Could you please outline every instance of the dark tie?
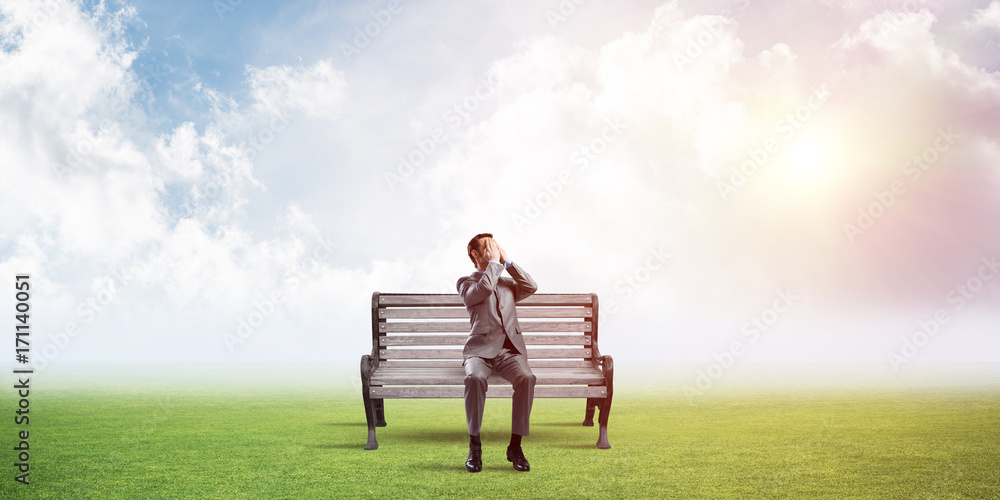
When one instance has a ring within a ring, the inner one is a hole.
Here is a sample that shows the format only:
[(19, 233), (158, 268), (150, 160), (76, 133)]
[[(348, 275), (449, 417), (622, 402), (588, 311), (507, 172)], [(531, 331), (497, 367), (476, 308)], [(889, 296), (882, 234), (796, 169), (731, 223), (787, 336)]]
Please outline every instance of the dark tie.
[(503, 317), (500, 311), (500, 299), (499, 286), (494, 291), (496, 297), (497, 307), (497, 313), (501, 323), (501, 328), (504, 335), (504, 339), (503, 348), (506, 348), (509, 352), (513, 353), (517, 353), (518, 349), (514, 346), (511, 340), (510, 336), (506, 330), (506, 326), (504, 322)]

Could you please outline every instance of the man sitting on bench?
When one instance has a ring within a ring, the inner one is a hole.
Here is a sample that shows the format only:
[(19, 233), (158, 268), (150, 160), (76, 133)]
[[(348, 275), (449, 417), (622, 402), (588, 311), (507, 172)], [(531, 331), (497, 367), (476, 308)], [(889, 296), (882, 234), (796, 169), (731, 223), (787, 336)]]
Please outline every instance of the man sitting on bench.
[[(519, 266), (510, 261), (490, 233), (481, 233), (472, 238), (467, 247), (467, 254), (478, 269), (470, 275), (459, 279), (457, 289), (470, 315), (471, 331), (463, 351), (463, 365), (466, 372), (464, 397), (470, 443), (470, 451), (465, 465), (468, 472), (482, 471), (482, 455), (480, 433), (489, 376), (494, 370), (513, 385), (512, 432), (506, 456), (516, 471), (530, 471), (530, 466), (521, 448), (521, 437), (529, 434), (529, 421), (536, 379), (528, 366), (525, 345), (517, 318), (515, 303), (535, 293), (537, 286), (531, 277)], [(506, 269), (513, 279), (500, 276)]]

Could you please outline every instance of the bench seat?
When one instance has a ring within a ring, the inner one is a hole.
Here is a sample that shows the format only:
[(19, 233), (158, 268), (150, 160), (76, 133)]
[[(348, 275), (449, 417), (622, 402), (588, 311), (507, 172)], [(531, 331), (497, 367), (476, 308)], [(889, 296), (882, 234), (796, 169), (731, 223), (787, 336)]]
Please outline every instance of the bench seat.
[[(464, 368), (460, 366), (451, 368), (418, 368), (382, 366), (372, 374), (371, 384), (386, 386), (391, 385), (453, 385), (464, 386)], [(603, 384), (605, 380), (603, 373), (592, 368), (537, 368), (532, 368), (532, 372), (537, 378), (537, 385), (580, 385)], [(490, 385), (510, 385), (500, 376), (494, 374), (489, 379)]]

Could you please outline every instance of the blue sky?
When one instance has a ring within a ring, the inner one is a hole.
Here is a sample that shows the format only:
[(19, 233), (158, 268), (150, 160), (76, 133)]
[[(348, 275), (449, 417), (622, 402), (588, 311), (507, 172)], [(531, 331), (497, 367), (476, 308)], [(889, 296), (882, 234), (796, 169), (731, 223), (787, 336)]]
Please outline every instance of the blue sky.
[[(991, 260), (1000, 251), (998, 145), (1000, 2), (752, 2), (630, 2), (627, 7), (596, 2), (244, 2), (218, 13), (210, 1), (76, 3), (55, 0), (5, 3), (0, 12), (0, 268), (4, 277), (28, 270), (35, 277), (39, 352), (51, 363), (111, 360), (186, 362), (328, 361), (353, 365), (368, 348), (369, 296), (374, 291), (453, 292), (456, 278), (472, 270), (463, 250), (470, 235), (489, 230), (548, 292), (597, 292), (605, 303), (604, 350), (626, 360), (655, 362), (640, 345), (661, 345), (672, 362), (707, 363), (735, 339), (755, 339), (741, 362), (871, 362), (895, 373), (919, 362), (998, 363), (1000, 279), (993, 281)], [(251, 334), (236, 346), (227, 340), (276, 290), (286, 297)], [(902, 364), (892, 361), (941, 310), (947, 317), (931, 340)], [(765, 332), (753, 337), (747, 324), (774, 315)]]

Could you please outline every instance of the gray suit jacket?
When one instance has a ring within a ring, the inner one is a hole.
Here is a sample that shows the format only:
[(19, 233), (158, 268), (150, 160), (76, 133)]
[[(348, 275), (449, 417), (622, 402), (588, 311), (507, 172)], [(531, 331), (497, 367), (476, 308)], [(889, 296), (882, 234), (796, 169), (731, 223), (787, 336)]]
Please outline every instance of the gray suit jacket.
[(535, 293), (537, 286), (529, 274), (516, 264), (512, 262), (508, 270), (512, 278), (500, 276), (505, 268), (497, 262), (490, 262), (484, 272), (475, 271), (472, 275), (459, 278), (457, 285), (457, 289), (470, 315), (471, 330), (463, 351), (463, 360), (472, 357), (492, 358), (498, 355), (504, 343), (505, 338), (509, 337), (513, 345), (521, 354), (526, 356), (526, 349), (517, 318), (515, 303)]

